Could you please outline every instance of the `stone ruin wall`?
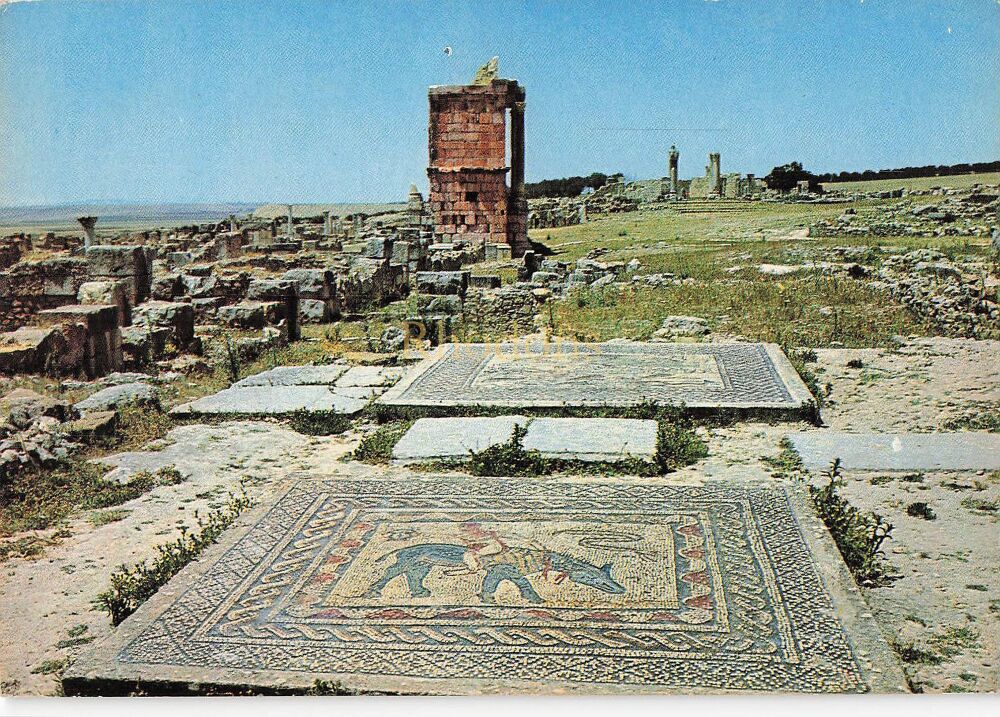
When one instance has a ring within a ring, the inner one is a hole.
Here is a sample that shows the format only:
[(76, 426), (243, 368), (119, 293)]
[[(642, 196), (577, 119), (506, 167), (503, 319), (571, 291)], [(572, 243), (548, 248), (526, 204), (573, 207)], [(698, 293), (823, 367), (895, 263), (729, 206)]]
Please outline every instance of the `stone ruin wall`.
[(88, 269), (86, 260), (77, 258), (57, 258), (39, 262), (21, 262), (0, 273), (0, 331), (10, 331), (26, 325), (41, 311), (76, 303), (80, 286), (88, 280)]

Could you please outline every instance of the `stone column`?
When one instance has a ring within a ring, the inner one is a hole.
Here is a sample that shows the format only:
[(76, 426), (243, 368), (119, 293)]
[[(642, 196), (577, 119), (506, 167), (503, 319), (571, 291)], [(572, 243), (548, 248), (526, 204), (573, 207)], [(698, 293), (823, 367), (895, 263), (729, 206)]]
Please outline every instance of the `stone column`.
[(520, 256), (527, 247), (527, 223), (528, 207), (525, 188), (525, 150), (524, 117), (526, 102), (522, 99), (511, 104), (510, 112), (511, 128), (510, 132), (511, 152), (511, 185), (509, 199), (507, 240), (514, 256)]
[(333, 235), (333, 211), (327, 211), (326, 213), (324, 227), (324, 236), (328, 238)]
[(88, 248), (95, 243), (96, 239), (94, 227), (98, 219), (97, 217), (87, 216), (83, 217), (79, 217), (77, 220), (81, 225), (85, 233), (84, 240), (84, 245), (85, 249)]
[(287, 207), (287, 232), (290, 238), (294, 238), (295, 235), (293, 221), (293, 205), (289, 204)]
[(709, 194), (714, 194), (721, 196), (722, 192), (721, 181), (722, 183), (721, 171), (720, 153), (709, 153), (710, 178), (709, 185)]
[(524, 115), (526, 103), (523, 101), (513, 103), (510, 113), (511, 121), (510, 139), (511, 143), (511, 194), (516, 197), (524, 195), (524, 168), (525, 154), (524, 131)]
[(676, 196), (678, 187), (678, 169), (679, 153), (674, 145), (672, 145), (669, 154), (669, 194), (675, 196)]

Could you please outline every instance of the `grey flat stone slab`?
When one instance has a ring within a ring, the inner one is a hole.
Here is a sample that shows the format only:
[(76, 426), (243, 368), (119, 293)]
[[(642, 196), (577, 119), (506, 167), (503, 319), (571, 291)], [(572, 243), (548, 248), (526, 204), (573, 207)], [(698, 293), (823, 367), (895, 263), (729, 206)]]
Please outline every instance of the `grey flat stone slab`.
[(114, 409), (132, 403), (151, 405), (159, 402), (154, 388), (146, 383), (125, 383), (107, 387), (91, 395), (77, 403), (74, 407), (79, 411), (101, 411)]
[(610, 462), (631, 458), (651, 460), (655, 454), (657, 438), (657, 422), (653, 420), (602, 418), (536, 418), (529, 425), (523, 444), (525, 449), (538, 450), (544, 457), (587, 461)]
[(564, 407), (626, 408), (649, 402), (687, 406), (693, 409), (738, 409), (798, 418), (812, 416), (815, 400), (778, 346), (771, 344), (692, 344), (613, 342), (604, 344), (556, 343), (514, 344), (447, 344), (437, 348), (379, 400), (382, 405), (460, 410), (480, 406), (519, 409)]
[(326, 386), (248, 386), (228, 388), (213, 395), (201, 398), (174, 408), (170, 414), (180, 416), (221, 414), (222, 415), (247, 416), (283, 415), (301, 410), (312, 411), (330, 411), (343, 414), (353, 414), (361, 411), (367, 404), (367, 400), (341, 394)]
[(248, 377), (234, 384), (235, 387), (256, 386), (325, 385), (332, 385), (348, 371), (348, 366), (341, 364), (332, 364), (320, 366), (282, 366)]
[(1000, 470), (1000, 434), (961, 432), (957, 433), (901, 434), (850, 433), (827, 431), (793, 433), (787, 436), (808, 469), (816, 470), (827, 468), (835, 458), (839, 458), (846, 469), (895, 470)]
[(335, 477), (300, 476), (247, 514), (112, 633), (73, 661), (62, 678), (66, 694), (109, 692), (136, 686), (153, 694), (194, 684), (307, 690), (317, 679), (335, 681), (352, 690), (411, 693), (547, 693), (616, 694), (682, 692), (906, 692), (905, 680), (894, 657), (801, 486), (736, 483), (671, 485), (632, 481), (484, 479), (444, 475), (401, 477), (384, 468)]
[(523, 441), (524, 449), (539, 451), (544, 457), (593, 462), (613, 462), (631, 458), (652, 459), (656, 450), (657, 422), (650, 420), (596, 418), (536, 418), (515, 415), (496, 417), (465, 417), (427, 418), (418, 420), (394, 447), (392, 457), (393, 463), (402, 464), (435, 461), (466, 461), (470, 453), (510, 441), (515, 425), (528, 427)]
[(339, 387), (388, 386), (399, 380), (405, 374), (405, 369), (397, 367), (365, 366), (353, 366), (336, 382)]
[(427, 418), (419, 419), (396, 444), (392, 452), (392, 462), (402, 464), (435, 461), (453, 461), (468, 460), (470, 451), (481, 451), (491, 446), (501, 444), (510, 440), (515, 426), (528, 424), (529, 420), (526, 416), (513, 415), (497, 417), (465, 417)]

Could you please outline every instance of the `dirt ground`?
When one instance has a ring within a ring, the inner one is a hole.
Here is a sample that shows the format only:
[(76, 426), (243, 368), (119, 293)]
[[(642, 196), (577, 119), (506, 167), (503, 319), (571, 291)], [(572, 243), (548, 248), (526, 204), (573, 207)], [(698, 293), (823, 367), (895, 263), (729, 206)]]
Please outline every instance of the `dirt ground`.
[[(91, 604), (117, 566), (150, 557), (156, 545), (171, 540), (180, 524), (194, 525), (194, 512), (218, 507), (243, 479), (252, 498), (294, 470), (328, 474), (356, 444), (357, 436), (308, 437), (272, 423), (231, 422), (214, 426), (179, 426), (151, 452), (131, 453), (111, 461), (122, 478), (132, 471), (172, 464), (188, 477), (182, 484), (160, 487), (121, 507), (129, 513), (120, 520), (97, 528), (82, 518), (71, 524), (72, 536), (34, 560), (14, 559), (0, 565), (0, 689), (5, 694), (58, 694), (62, 665), (112, 628), (107, 615)], [(880, 513), (895, 527), (885, 552), (899, 576), (890, 586), (863, 590), (887, 638), (901, 651), (912, 688), (928, 692), (1000, 691), (1000, 514), (987, 508), (1000, 500), (1000, 476), (975, 473), (900, 474), (857, 472), (847, 474), (846, 496), (859, 507)], [(823, 414), (827, 426), (837, 430), (876, 431), (941, 431), (947, 421), (1000, 403), (1000, 342), (947, 339), (910, 340), (893, 349), (819, 349), (813, 368), (830, 391)], [(781, 437), (791, 431), (818, 430), (804, 424), (747, 423), (705, 430), (711, 453), (705, 460), (670, 475), (669, 481), (696, 482), (708, 479), (769, 479), (774, 469), (761, 459), (779, 455)], [(910, 516), (906, 509), (914, 501), (927, 502), (936, 518)], [(851, 359), (861, 359), (862, 368), (847, 368)]]

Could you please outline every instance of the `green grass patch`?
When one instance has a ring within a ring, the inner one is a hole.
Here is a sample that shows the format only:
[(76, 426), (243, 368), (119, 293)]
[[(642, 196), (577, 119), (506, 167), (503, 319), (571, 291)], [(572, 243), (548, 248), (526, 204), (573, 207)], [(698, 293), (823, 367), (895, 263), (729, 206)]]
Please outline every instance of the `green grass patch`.
[(470, 452), (469, 472), (478, 476), (538, 476), (567, 472), (583, 473), (648, 476), (665, 474), (694, 463), (708, 455), (708, 446), (693, 429), (692, 424), (674, 411), (669, 411), (670, 419), (661, 418), (658, 422), (656, 447), (652, 463), (635, 457), (613, 462), (590, 462), (567, 459), (545, 458), (538, 450), (524, 449), (523, 440), (528, 430), (526, 426), (515, 426), (511, 437), (507, 442), (495, 445), (478, 452)]
[(359, 461), (377, 464), (388, 464), (391, 458), (392, 449), (413, 424), (414, 420), (401, 420), (387, 423), (377, 426), (374, 431), (365, 436), (353, 453), (353, 458)]
[(157, 477), (149, 472), (138, 472), (126, 482), (109, 481), (102, 478), (107, 468), (78, 457), (61, 466), (52, 470), (22, 471), (0, 489), (0, 536), (11, 535), (21, 531), (46, 529), (69, 517), (77, 509), (92, 510), (116, 506), (134, 499), (154, 488), (158, 483)]
[(980, 498), (972, 496), (968, 496), (961, 501), (961, 506), (975, 513), (993, 515), (1000, 513), (1000, 501), (992, 499)]
[(287, 420), (292, 429), (299, 433), (306, 435), (320, 436), (340, 434), (347, 430), (351, 424), (350, 416), (332, 411), (316, 411), (301, 409), (290, 414)]
[(113, 510), (95, 511), (89, 514), (88, 521), (93, 527), (99, 527), (120, 521), (127, 517), (132, 512), (124, 509), (111, 509)]
[[(678, 286), (653, 287), (637, 285), (615, 286), (578, 290), (566, 300), (555, 302), (553, 322), (555, 331), (560, 335), (584, 341), (605, 341), (615, 337), (647, 341), (669, 315), (691, 315), (706, 318), (721, 332), (781, 345), (823, 347), (835, 342), (847, 347), (890, 347), (894, 335), (931, 332), (913, 314), (889, 298), (853, 280), (841, 277), (817, 276), (779, 281), (774, 279), (718, 281)], [(825, 307), (834, 307), (832, 312), (820, 312)]]
[(111, 587), (97, 596), (96, 604), (110, 615), (113, 625), (118, 625), (172, 577), (218, 539), (224, 530), (246, 509), (252, 505), (242, 486), (239, 495), (231, 493), (225, 507), (210, 512), (203, 518), (195, 512), (196, 530), (192, 532), (183, 524), (180, 529), (180, 536), (171, 542), (156, 547), (157, 555), (150, 561), (143, 561), (130, 567), (124, 565), (111, 575)]

